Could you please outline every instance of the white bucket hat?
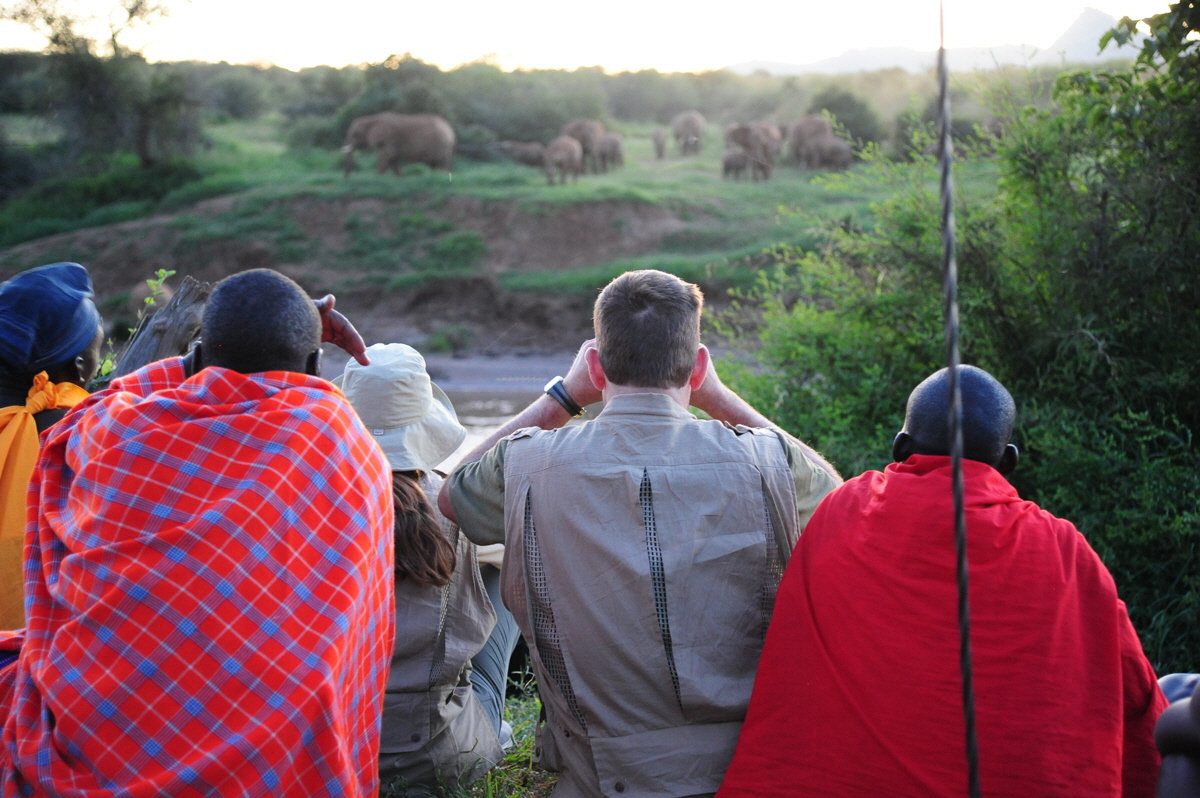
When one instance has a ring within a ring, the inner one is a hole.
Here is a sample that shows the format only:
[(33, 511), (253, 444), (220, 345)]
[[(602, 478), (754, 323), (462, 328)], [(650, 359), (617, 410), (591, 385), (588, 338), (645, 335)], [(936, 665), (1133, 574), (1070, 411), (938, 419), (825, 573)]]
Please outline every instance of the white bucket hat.
[(371, 364), (365, 367), (351, 359), (343, 373), (333, 381), (342, 391), (385, 454), (393, 471), (430, 471), (457, 449), (467, 435), (466, 430), (459, 424), (454, 408), (445, 393), (430, 380), (423, 357), (416, 349), (403, 344), (373, 344), (366, 350)]

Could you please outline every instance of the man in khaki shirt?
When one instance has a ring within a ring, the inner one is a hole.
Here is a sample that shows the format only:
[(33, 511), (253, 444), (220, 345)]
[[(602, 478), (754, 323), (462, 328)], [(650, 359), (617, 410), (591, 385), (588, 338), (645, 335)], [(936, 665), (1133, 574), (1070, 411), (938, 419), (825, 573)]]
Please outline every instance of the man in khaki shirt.
[[(736, 745), (780, 577), (802, 528), (822, 498), (842, 481), (816, 452), (777, 428), (720, 382), (698, 337), (702, 298), (697, 288), (665, 273), (649, 270), (622, 274), (602, 292), (595, 305), (596, 340), (585, 342), (566, 377), (554, 380), (543, 395), (467, 457), (441, 488), (439, 506), (475, 544), (506, 543), (501, 592), (528, 642), (545, 712), (535, 753), (540, 764), (560, 774), (555, 797), (704, 796), (716, 792)], [(603, 399), (606, 408), (589, 424), (564, 426), (583, 407)], [(688, 412), (691, 405), (714, 419), (702, 422)]]

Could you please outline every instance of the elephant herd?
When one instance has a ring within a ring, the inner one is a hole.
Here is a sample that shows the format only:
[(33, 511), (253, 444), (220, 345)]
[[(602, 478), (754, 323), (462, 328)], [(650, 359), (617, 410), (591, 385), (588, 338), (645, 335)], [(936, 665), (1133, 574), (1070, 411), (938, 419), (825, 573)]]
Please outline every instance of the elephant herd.
[(557, 176), (560, 185), (565, 183), (569, 175), (576, 182), (581, 173), (604, 173), (624, 165), (624, 139), (620, 134), (604, 130), (602, 123), (594, 120), (574, 120), (564, 125), (559, 136), (545, 146), (536, 142), (521, 142), (505, 141), (498, 144), (500, 151), (515, 162), (544, 169), (550, 185), (554, 185)]
[(785, 139), (789, 141), (791, 161), (797, 168), (839, 170), (847, 168), (853, 163), (853, 152), (849, 143), (836, 135), (829, 119), (823, 116), (805, 116), (790, 128), (763, 121), (748, 125), (735, 123), (726, 126), (724, 133), (726, 149), (722, 161), (722, 177), (739, 179), (748, 168), (754, 180), (769, 179), (777, 158), (782, 154)]
[[(792, 163), (802, 169), (843, 169), (850, 166), (854, 157), (850, 144), (836, 135), (828, 118), (821, 116), (806, 116), (789, 128), (764, 120), (747, 125), (735, 123), (725, 126), (722, 177), (738, 179), (749, 169), (753, 180), (768, 180), (787, 139)], [(343, 167), (347, 176), (354, 167), (354, 153), (361, 149), (377, 150), (377, 173), (392, 172), (398, 176), (404, 164), (421, 163), (435, 169), (449, 171), (455, 148), (455, 132), (442, 117), (427, 114), (407, 115), (388, 112), (360, 117), (352, 121), (343, 148)], [(498, 149), (512, 161), (544, 170), (549, 184), (565, 184), (568, 176), (575, 182), (581, 173), (603, 173), (624, 164), (624, 140), (620, 134), (606, 130), (599, 121), (580, 119), (565, 123), (558, 137), (546, 145), (536, 142), (499, 142)], [(659, 128), (651, 133), (657, 159), (665, 158), (669, 137), (673, 137), (682, 156), (699, 154), (708, 122), (697, 110), (676, 115), (669, 130)]]

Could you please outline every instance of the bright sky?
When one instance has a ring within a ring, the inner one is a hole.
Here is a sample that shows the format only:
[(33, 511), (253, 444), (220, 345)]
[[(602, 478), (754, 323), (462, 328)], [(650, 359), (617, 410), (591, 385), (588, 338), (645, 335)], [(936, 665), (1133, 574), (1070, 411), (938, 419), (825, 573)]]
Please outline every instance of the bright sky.
[[(936, 0), (859, 0), (855, 4), (789, 0), (760, 0), (754, 4), (664, 2), (660, 0), (608, 0), (599, 3), (570, 0), (423, 0), (337, 0), (173, 0), (170, 16), (129, 34), (124, 42), (142, 47), (150, 60), (198, 60), (243, 63), (272, 62), (291, 69), (320, 64), (343, 65), (379, 61), (394, 53), (409, 53), (445, 68), (486, 57), (504, 68), (529, 67), (564, 68), (600, 65), (610, 72), (649, 67), (665, 71), (699, 71), (753, 60), (807, 63), (855, 49), (900, 46), (926, 51), (937, 48), (938, 10)], [(955, 47), (1025, 44), (1047, 48), (1083, 11), (1081, 0), (1008, 0), (1004, 3), (946, 0), (947, 45)], [(1167, 9), (1168, 0), (1090, 0), (1089, 4), (1113, 16), (1144, 17)], [(0, 23), (0, 49), (41, 49), (44, 41), (9, 23)], [(103, 0), (75, 0), (74, 6), (101, 15), (116, 3)]]

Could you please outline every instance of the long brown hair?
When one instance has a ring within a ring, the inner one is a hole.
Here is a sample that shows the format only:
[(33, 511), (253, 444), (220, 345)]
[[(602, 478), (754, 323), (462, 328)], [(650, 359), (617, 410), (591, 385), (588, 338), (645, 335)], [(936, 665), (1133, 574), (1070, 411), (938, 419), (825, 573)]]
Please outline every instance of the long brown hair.
[(457, 563), (455, 550), (444, 533), (431, 504), (419, 484), (420, 471), (393, 471), (393, 480), (395, 559), (394, 571), (397, 579), (408, 579), (420, 587), (441, 587), (449, 582)]

